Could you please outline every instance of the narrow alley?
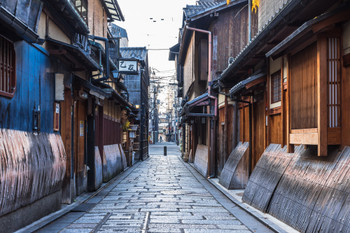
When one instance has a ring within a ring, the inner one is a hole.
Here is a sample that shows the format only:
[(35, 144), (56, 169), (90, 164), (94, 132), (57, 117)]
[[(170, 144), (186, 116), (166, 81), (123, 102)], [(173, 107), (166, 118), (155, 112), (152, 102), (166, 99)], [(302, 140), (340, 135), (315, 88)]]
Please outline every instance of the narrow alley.
[[(150, 146), (150, 159), (138, 163), (133, 167), (127, 170), (100, 192), (54, 222), (39, 230), (40, 233), (49, 232), (162, 232), (270, 232), (270, 230), (238, 208), (204, 179), (189, 165), (184, 163), (179, 156), (180, 152), (175, 143), (161, 143)], [(168, 157), (163, 155), (163, 146), (167, 146)], [(203, 182), (207, 182), (204, 187)]]

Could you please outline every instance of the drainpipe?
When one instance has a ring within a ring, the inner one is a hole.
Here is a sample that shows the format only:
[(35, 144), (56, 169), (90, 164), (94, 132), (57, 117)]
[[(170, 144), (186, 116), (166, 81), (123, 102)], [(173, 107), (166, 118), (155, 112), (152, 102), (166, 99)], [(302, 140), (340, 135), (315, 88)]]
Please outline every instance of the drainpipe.
[[(217, 104), (218, 102), (216, 97), (211, 95), (211, 85), (212, 77), (211, 73), (212, 55), (212, 35), (211, 31), (196, 28), (190, 27), (187, 24), (186, 29), (197, 32), (208, 34), (208, 96), (209, 98), (214, 99), (215, 103), (214, 104), (214, 117), (218, 116), (217, 115)], [(211, 135), (208, 135), (209, 139), (209, 145), (208, 145), (210, 149), (208, 151), (208, 175), (210, 179), (211, 175), (211, 158), (213, 158), (213, 153), (215, 153), (215, 140), (211, 140)], [(215, 126), (215, 120), (211, 121), (209, 121), (209, 128), (210, 130), (214, 128)]]
[(93, 40), (98, 40), (103, 41), (105, 42), (105, 46), (106, 64), (106, 71), (105, 76), (99, 79), (93, 80), (95, 82), (104, 81), (108, 79), (110, 74), (110, 70), (109, 57), (109, 40), (108, 38), (100, 37), (92, 35), (89, 35), (88, 37)]

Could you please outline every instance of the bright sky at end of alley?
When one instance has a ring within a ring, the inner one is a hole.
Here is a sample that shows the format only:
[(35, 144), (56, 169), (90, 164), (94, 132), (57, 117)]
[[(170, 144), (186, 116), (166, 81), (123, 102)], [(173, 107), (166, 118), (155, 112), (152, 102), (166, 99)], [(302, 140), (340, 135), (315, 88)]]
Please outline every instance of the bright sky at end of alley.
[[(169, 53), (168, 49), (178, 42), (178, 37), (179, 29), (182, 25), (183, 9), (187, 5), (195, 5), (196, 0), (139, 0), (135, 1), (125, 0), (117, 0), (125, 17), (125, 22), (114, 22), (119, 26), (125, 28), (128, 34), (129, 42), (129, 47), (142, 47), (146, 46), (149, 50), (149, 66), (155, 68), (160, 71), (165, 71), (174, 70), (175, 68), (174, 62), (168, 61)], [(167, 49), (165, 50), (158, 50), (160, 49)], [(166, 75), (164, 72), (162, 75)]]

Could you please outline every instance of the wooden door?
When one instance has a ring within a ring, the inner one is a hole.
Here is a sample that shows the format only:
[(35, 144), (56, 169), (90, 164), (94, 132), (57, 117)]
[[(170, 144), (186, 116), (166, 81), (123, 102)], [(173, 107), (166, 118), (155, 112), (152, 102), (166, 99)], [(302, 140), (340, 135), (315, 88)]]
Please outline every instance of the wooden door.
[(87, 178), (85, 168), (86, 161), (85, 160), (86, 134), (86, 105), (85, 101), (79, 101), (79, 100), (75, 102), (75, 116), (74, 120), (75, 120), (74, 124), (75, 132), (75, 164), (76, 182), (77, 196), (86, 190), (86, 186)]
[(74, 178), (74, 173), (72, 171), (72, 147), (73, 149), (72, 140), (72, 98), (70, 89), (65, 89), (64, 94), (64, 100), (61, 104), (61, 135), (62, 139), (65, 149), (67, 158), (66, 159), (66, 172), (65, 177), (63, 183), (62, 199), (63, 203), (67, 203), (70, 204), (74, 196), (70, 188), (72, 179)]

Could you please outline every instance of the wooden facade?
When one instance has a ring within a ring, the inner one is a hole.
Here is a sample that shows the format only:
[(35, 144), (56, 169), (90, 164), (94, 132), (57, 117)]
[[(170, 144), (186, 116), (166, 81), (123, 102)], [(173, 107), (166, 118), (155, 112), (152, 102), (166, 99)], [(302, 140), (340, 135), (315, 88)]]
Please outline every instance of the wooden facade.
[[(207, 168), (199, 168), (207, 171), (209, 176), (220, 174), (228, 157), (235, 146), (236, 142), (234, 132), (235, 125), (232, 119), (235, 115), (233, 104), (228, 97), (224, 97), (223, 102), (218, 104), (217, 115), (213, 118), (204, 115), (207, 114), (211, 116), (214, 111), (207, 109), (203, 105), (192, 109), (194, 115), (187, 117), (186, 124), (183, 125), (183, 129), (191, 128), (190, 134), (183, 137), (185, 140), (183, 148), (183, 154), (185, 158), (189, 157), (191, 161), (195, 161), (198, 147), (207, 147), (208, 155), (201, 155), (202, 160), (206, 160), (206, 164)], [(214, 80), (218, 78), (227, 65), (229, 60), (238, 55), (238, 54), (248, 42), (248, 11), (246, 2), (242, 1), (238, 1), (224, 6), (220, 3), (215, 3), (219, 6), (194, 14), (184, 9), (185, 15), (191, 19), (188, 24), (189, 27), (193, 27), (200, 30), (209, 30), (212, 42), (212, 48), (210, 60), (211, 79)], [(204, 93), (208, 85), (208, 34), (200, 31), (193, 30), (183, 27), (178, 63), (181, 73), (183, 82), (179, 83), (183, 86), (183, 96), (188, 102), (194, 101)], [(257, 32), (257, 15), (253, 16), (251, 31), (253, 37)], [(220, 102), (220, 95), (215, 94), (215, 98)], [(182, 131), (186, 134), (187, 130)], [(202, 4), (200, 0), (198, 4)]]
[[(349, 138), (348, 133), (349, 104), (343, 103), (349, 101), (347, 90), (350, 86), (348, 81), (349, 51), (349, 42), (350, 23), (349, 10), (349, 3), (333, 2), (331, 8), (328, 2), (310, 1), (306, 7), (295, 6), (294, 10), (299, 7), (300, 14), (288, 13), (288, 5), (281, 9), (290, 22), (300, 20), (295, 28), (286, 33), (290, 26), (272, 22), (258, 22), (262, 30), (226, 70), (221, 81), (228, 86), (230, 81), (235, 83), (230, 90), (231, 98), (239, 103), (237, 124), (239, 129), (239, 141), (250, 143), (250, 165), (252, 170), (243, 197), (243, 201), (282, 220), (302, 232), (321, 232), (348, 231), (348, 224), (339, 221), (346, 207), (344, 199), (349, 194), (339, 195), (338, 190), (344, 185), (341, 181), (346, 175), (340, 179), (336, 174), (343, 174), (343, 161), (348, 159)], [(232, 185), (242, 173), (238, 173), (237, 158), (244, 164), (245, 160), (243, 152), (237, 154), (238, 148), (242, 149), (242, 143), (240, 143), (225, 165), (220, 182), (228, 188), (236, 188)], [(265, 80), (257, 85), (256, 73), (265, 73)], [(263, 21), (270, 12), (262, 12), (258, 19)], [(266, 7), (269, 3), (261, 1), (263, 11), (270, 11)], [(278, 1), (275, 5), (284, 4), (284, 1)], [(304, 15), (301, 12), (307, 9), (308, 13)], [(254, 43), (258, 40), (260, 44)]]
[[(76, 196), (88, 190), (97, 190), (102, 183), (102, 153), (98, 150), (99, 136), (95, 141), (95, 108), (104, 108), (103, 100), (108, 99), (110, 106), (103, 122), (101, 129), (97, 134), (102, 136), (102, 143), (117, 145), (112, 151), (120, 154), (120, 160), (116, 161), (120, 173), (125, 167), (126, 161), (124, 153), (120, 148), (122, 133), (122, 124), (120, 120), (122, 108), (127, 109), (128, 118), (135, 109), (122, 95), (118, 94), (119, 89), (113, 84), (114, 89), (106, 84), (91, 81), (92, 74), (101, 73), (97, 78), (111, 75), (106, 72), (102, 74), (99, 60), (91, 52), (92, 47), (88, 41), (89, 30), (96, 36), (107, 38), (108, 34), (107, 22), (112, 20), (108, 13), (109, 9), (99, 0), (89, 1), (89, 4), (75, 9), (63, 6), (71, 2), (52, 2), (15, 0), (17, 1), (0, 1), (0, 25), (0, 108), (1, 148), (0, 153), (1, 161), (14, 161), (1, 164), (0, 197), (0, 228), (7, 232), (12, 232), (60, 208), (61, 203), (71, 203)], [(101, 88), (112, 88), (112, 93)], [(19, 138), (14, 147), (13, 138)], [(34, 206), (41, 206), (40, 211)], [(124, 17), (118, 12), (120, 19)], [(8, 183), (8, 175), (12, 174)], [(104, 71), (107, 64), (104, 61)], [(111, 64), (111, 68), (117, 68)], [(22, 187), (14, 189), (10, 187)]]

